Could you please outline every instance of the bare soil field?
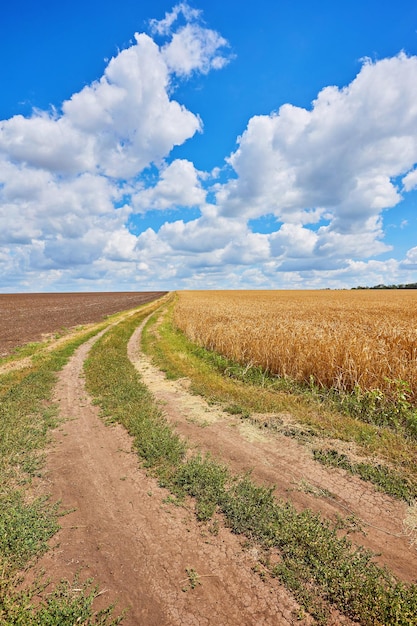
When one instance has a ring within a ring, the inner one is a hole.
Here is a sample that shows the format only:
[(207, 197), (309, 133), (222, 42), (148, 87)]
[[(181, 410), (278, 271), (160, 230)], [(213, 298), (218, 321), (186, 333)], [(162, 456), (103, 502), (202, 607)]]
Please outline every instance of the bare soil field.
[(30, 342), (40, 341), (54, 333), (72, 327), (101, 321), (106, 316), (141, 305), (161, 297), (166, 292), (97, 292), (95, 293), (50, 293), (0, 294), (0, 358), (12, 353), (15, 348)]

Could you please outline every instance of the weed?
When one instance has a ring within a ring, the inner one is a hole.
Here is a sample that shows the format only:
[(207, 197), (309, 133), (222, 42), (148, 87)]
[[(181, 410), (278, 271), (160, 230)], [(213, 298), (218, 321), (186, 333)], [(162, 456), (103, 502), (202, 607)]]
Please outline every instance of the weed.
[(183, 588), (183, 591), (187, 591), (189, 589), (195, 589), (198, 585), (202, 585), (198, 574), (193, 568), (188, 567), (186, 570), (188, 582), (189, 583), (188, 587)]
[(224, 411), (232, 415), (238, 415), (243, 419), (249, 419), (250, 417), (250, 412), (241, 406), (236, 404), (230, 404), (232, 405), (227, 405), (224, 409)]
[(30, 503), (24, 503), (22, 492), (15, 490), (9, 490), (0, 496), (0, 508), (2, 512), (0, 516), (0, 564), (9, 562), (13, 562), (13, 568), (23, 568), (35, 555), (39, 555), (47, 550), (47, 542), (59, 529), (57, 522), (57, 506), (51, 506), (46, 498), (39, 498)]
[(223, 499), (225, 491), (225, 484), (228, 477), (228, 472), (226, 468), (211, 460), (210, 456), (202, 457), (200, 454), (191, 458), (179, 467), (174, 475), (170, 484), (171, 488), (181, 495), (186, 494), (193, 496), (196, 501), (196, 512), (197, 518), (201, 521), (206, 521), (212, 518), (219, 502)]
[[(47, 592), (49, 583), (38, 579), (27, 589), (20, 591), (16, 591), (16, 584), (19, 580), (13, 581), (15, 586), (0, 580), (0, 622), (6, 626), (73, 626), (78, 623), (84, 626), (115, 626), (122, 622), (123, 616), (113, 617), (114, 609), (113, 605), (98, 611), (93, 611), (93, 602), (100, 593), (97, 586), (93, 586), (91, 579), (81, 583), (76, 576), (72, 582), (63, 581), (51, 591)], [(32, 601), (36, 597), (36, 602)]]

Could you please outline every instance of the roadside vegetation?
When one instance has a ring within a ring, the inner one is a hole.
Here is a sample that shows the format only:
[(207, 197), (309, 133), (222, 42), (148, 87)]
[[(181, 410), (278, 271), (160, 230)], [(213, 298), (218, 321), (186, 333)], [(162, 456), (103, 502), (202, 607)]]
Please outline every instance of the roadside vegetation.
[(25, 584), (25, 573), (48, 548), (48, 540), (59, 530), (59, 518), (63, 513), (58, 503), (51, 502), (48, 498), (35, 496), (34, 483), (42, 471), (43, 451), (50, 437), (49, 430), (57, 425), (57, 409), (53, 404), (51, 398), (57, 375), (78, 346), (110, 323), (110, 319), (105, 323), (86, 329), (79, 328), (76, 336), (70, 336), (57, 348), (40, 343), (33, 343), (18, 350), (16, 354), (0, 361), (0, 365), (15, 364), (24, 359), (24, 367), (6, 370), (0, 377), (0, 623), (6, 626), (71, 626), (75, 624), (109, 626), (120, 623), (120, 619), (113, 616), (112, 606), (95, 613), (93, 603), (99, 590), (92, 581), (63, 581), (53, 587), (43, 575), (30, 584)]
[[(155, 362), (171, 378), (188, 377), (191, 382), (190, 390), (205, 397), (210, 402), (219, 402), (227, 410), (246, 419), (251, 419), (251, 414), (268, 414), (272, 416), (262, 420), (261, 425), (297, 438), (312, 440), (317, 437), (354, 443), (359, 453), (367, 460), (362, 464), (371, 467), (383, 464), (384, 468), (391, 469), (387, 483), (392, 481), (397, 475), (399, 484), (406, 482), (409, 487), (409, 494), (415, 493), (417, 482), (417, 441), (402, 429), (393, 429), (392, 424), (380, 425), (358, 417), (359, 409), (349, 411), (349, 403), (335, 402), (333, 391), (275, 376), (255, 365), (242, 364), (190, 341), (174, 324), (175, 308), (171, 309), (155, 330), (144, 335), (143, 346), (152, 356)], [(383, 478), (372, 480), (372, 471), (362, 471), (362, 478), (375, 483), (383, 490)], [(295, 425), (282, 424), (278, 416), (283, 413), (293, 415)], [(388, 486), (386, 491), (392, 495), (392, 488)], [(373, 464), (369, 460), (376, 459)], [(351, 404), (356, 406), (351, 398)]]
[[(143, 464), (175, 497), (179, 503), (187, 497), (194, 498), (196, 517), (214, 529), (219, 516), (229, 528), (257, 545), (263, 554), (259, 567), (260, 575), (276, 577), (290, 589), (304, 609), (314, 616), (318, 624), (325, 624), (332, 609), (337, 609), (341, 613), (365, 625), (388, 624), (409, 625), (415, 623), (417, 616), (417, 586), (401, 583), (389, 572), (375, 563), (371, 553), (353, 544), (346, 535), (340, 535), (340, 525), (335, 525), (308, 510), (298, 513), (289, 502), (277, 501), (271, 488), (256, 484), (249, 475), (234, 475), (229, 468), (209, 456), (191, 452), (164, 420), (158, 407), (127, 356), (127, 343), (134, 329), (144, 318), (139, 314), (114, 327), (95, 344), (86, 363), (86, 379), (89, 390), (96, 398), (106, 420), (121, 422), (132, 435)], [(358, 442), (381, 452), (381, 442), (391, 460), (404, 457), (403, 466), (411, 472), (411, 459), (415, 453), (415, 444), (406, 440), (398, 433), (345, 416), (343, 420), (333, 412), (324, 409), (301, 394), (293, 394), (270, 386), (264, 373), (238, 364), (198, 347), (172, 326), (172, 319), (169, 315), (156, 325), (157, 315), (148, 323), (145, 339), (146, 349), (170, 377), (190, 377), (192, 391), (204, 394), (212, 402), (220, 402), (246, 420), (252, 412), (277, 412), (290, 409), (297, 419), (307, 410), (309, 428), (321, 435), (325, 434), (351, 441), (353, 432)], [(247, 375), (254, 376), (249, 383)]]

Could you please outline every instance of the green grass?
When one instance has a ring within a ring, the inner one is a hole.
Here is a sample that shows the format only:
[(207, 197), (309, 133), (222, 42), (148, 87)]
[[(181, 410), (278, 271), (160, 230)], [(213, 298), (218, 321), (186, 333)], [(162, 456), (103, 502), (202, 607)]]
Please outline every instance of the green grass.
[[(98, 611), (94, 610), (93, 603), (99, 592), (98, 587), (93, 584), (91, 579), (81, 583), (76, 576), (72, 582), (62, 581), (54, 589), (49, 590), (49, 583), (40, 579), (24, 590), (10, 590), (10, 585), (4, 586), (0, 579), (0, 623), (4, 626), (74, 626), (78, 624), (85, 626), (115, 626), (122, 622), (123, 616), (113, 618), (114, 606), (112, 605)], [(43, 598), (35, 603), (34, 598)], [(19, 584), (19, 578), (15, 582)]]
[(139, 379), (135, 369), (128, 359), (126, 353), (127, 343), (133, 330), (147, 314), (141, 312), (124, 323), (120, 324), (109, 332), (94, 345), (85, 364), (87, 388), (98, 398), (104, 416), (110, 421), (119, 421), (134, 438), (137, 448), (147, 467), (157, 468), (161, 466), (168, 472), (168, 465), (176, 465), (185, 454), (185, 446), (172, 432), (163, 418), (148, 389)]
[[(340, 525), (333, 525), (310, 511), (297, 512), (290, 503), (276, 500), (273, 489), (255, 484), (248, 475), (236, 476), (225, 466), (209, 456), (197, 453), (186, 457), (186, 445), (167, 425), (140, 378), (127, 357), (127, 343), (134, 329), (142, 320), (143, 315), (136, 315), (112, 330), (95, 345), (86, 366), (86, 377), (88, 388), (102, 408), (104, 419), (120, 421), (134, 436), (138, 452), (149, 471), (159, 478), (160, 484), (168, 488), (178, 501), (187, 497), (194, 498), (197, 519), (210, 520), (214, 514), (223, 515), (225, 522), (233, 532), (243, 535), (263, 548), (266, 554), (272, 550), (279, 551), (279, 564), (272, 564), (265, 556), (264, 565), (267, 575), (276, 576), (292, 591), (304, 608), (314, 616), (318, 623), (326, 623), (331, 606), (364, 625), (393, 624), (408, 626), (417, 621), (417, 586), (400, 583), (385, 569), (376, 564), (371, 553), (353, 545), (347, 537), (340, 536)], [(212, 378), (208, 384), (215, 398), (220, 397), (219, 387), (214, 386), (212, 369), (205, 360), (200, 361), (193, 352), (190, 357), (197, 370), (196, 388), (201, 384), (201, 372)], [(152, 337), (147, 334), (146, 343), (162, 359), (165, 355), (163, 347), (167, 336), (167, 327), (159, 327)], [(178, 356), (176, 348), (183, 339), (173, 332), (170, 356), (177, 363), (184, 360), (184, 355)], [(235, 393), (225, 386), (228, 403), (236, 401)], [(184, 375), (182, 368), (170, 367), (170, 372)], [(245, 389), (240, 383), (239, 390)]]

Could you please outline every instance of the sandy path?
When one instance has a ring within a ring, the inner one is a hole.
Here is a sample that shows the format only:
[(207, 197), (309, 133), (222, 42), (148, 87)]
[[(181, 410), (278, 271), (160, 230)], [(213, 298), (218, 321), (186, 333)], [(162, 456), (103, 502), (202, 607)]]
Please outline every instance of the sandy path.
[[(276, 485), (276, 496), (291, 500), (298, 509), (308, 507), (334, 520), (336, 515), (344, 517), (355, 515), (363, 530), (351, 534), (352, 540), (379, 554), (378, 561), (386, 565), (404, 581), (415, 582), (417, 569), (417, 551), (405, 531), (404, 520), (409, 510), (406, 504), (377, 491), (370, 484), (341, 470), (326, 468), (314, 461), (308, 446), (302, 445), (290, 437), (269, 432), (266, 436), (258, 427), (246, 423), (206, 403), (202, 398), (190, 395), (184, 387), (184, 381), (169, 381), (160, 370), (154, 368), (139, 348), (141, 332), (140, 326), (131, 338), (128, 348), (129, 357), (142, 376), (145, 383), (162, 406), (166, 418), (175, 425), (177, 431), (200, 448), (223, 460), (237, 472), (252, 470), (252, 476), (263, 483)], [(316, 492), (306, 494), (306, 488)]]
[[(213, 625), (220, 626), (310, 624), (310, 619), (297, 620), (298, 606), (289, 594), (273, 580), (264, 583), (250, 568), (258, 561), (256, 551), (243, 551), (239, 539), (220, 526), (218, 535), (211, 534), (206, 526), (197, 523), (192, 511), (164, 502), (168, 492), (159, 488), (154, 480), (147, 477), (131, 450), (133, 442), (121, 426), (104, 426), (85, 391), (82, 367), (94, 339), (80, 347), (60, 375), (55, 394), (64, 423), (54, 432), (54, 440), (47, 458), (45, 489), (70, 512), (62, 519), (62, 529), (54, 539), (55, 547), (38, 563), (54, 581), (63, 578), (71, 580), (76, 572), (81, 572), (81, 577), (93, 576), (100, 584), (103, 591), (97, 606), (117, 601), (119, 609), (130, 607), (123, 623), (129, 626), (198, 626)], [(200, 583), (192, 590), (186, 572), (187, 567), (197, 572)]]

